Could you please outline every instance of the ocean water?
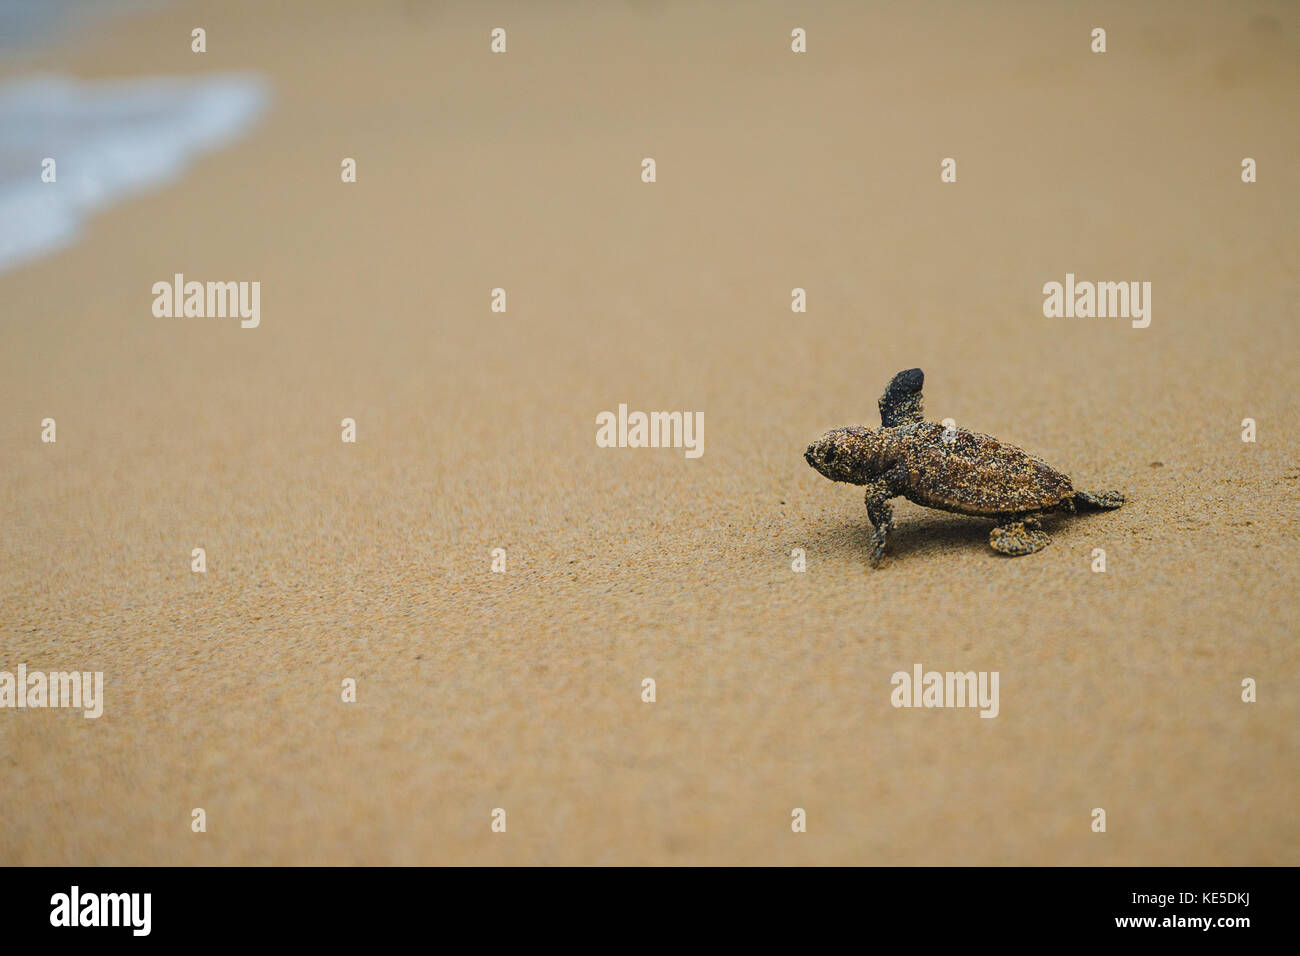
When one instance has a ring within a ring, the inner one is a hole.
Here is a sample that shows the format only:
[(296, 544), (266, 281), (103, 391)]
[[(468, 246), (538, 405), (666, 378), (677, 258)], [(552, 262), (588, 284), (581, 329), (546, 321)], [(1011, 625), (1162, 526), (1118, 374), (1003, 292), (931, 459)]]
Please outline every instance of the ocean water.
[[(31, 75), (0, 84), (0, 273), (75, 242), (86, 217), (114, 203), (177, 180), (197, 157), (242, 138), (266, 111), (271, 100), (267, 82), (256, 74), (214, 74), (206, 76), (151, 77), (106, 81), (86, 81), (59, 75)], [(11, 56), (104, 15), (105, 6), (72, 0), (0, 0), (0, 56)], [(45, 159), (54, 159), (54, 182), (43, 181)]]
[(73, 32), (79, 27), (86, 27), (109, 17), (158, 6), (153, 0), (0, 0), (0, 55), (9, 55), (55, 38), (61, 33)]
[[(248, 131), (265, 110), (270, 98), (263, 79), (247, 75), (215, 75), (196, 79), (155, 77), (119, 81), (83, 82), (60, 76), (33, 76), (0, 87), (0, 272), (66, 245), (75, 239), (84, 220), (98, 209), (177, 179), (195, 158), (235, 140)], [(55, 182), (43, 182), (43, 162), (53, 158)]]

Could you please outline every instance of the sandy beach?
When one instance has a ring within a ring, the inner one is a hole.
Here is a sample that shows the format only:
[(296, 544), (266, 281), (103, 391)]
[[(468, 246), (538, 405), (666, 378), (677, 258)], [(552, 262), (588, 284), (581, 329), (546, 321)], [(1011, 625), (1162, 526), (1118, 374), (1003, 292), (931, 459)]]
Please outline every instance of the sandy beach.
[[(810, 4), (793, 14), (777, 3), (446, 4), (234, 1), (171, 4), (108, 21), (0, 64), (0, 83), (42, 71), (92, 80), (247, 71), (267, 81), (271, 106), (247, 137), (198, 159), (177, 181), (93, 215), (75, 244), (0, 276), (0, 669), (104, 671), (104, 716), (52, 709), (0, 711), (0, 864), (1300, 864), (1300, 748), (1300, 442), (1297, 438), (1300, 32), (1288, 3)], [(874, 571), (861, 489), (826, 481), (803, 461), (804, 446), (832, 426), (879, 423), (876, 401), (893, 373), (923, 367), (928, 414), (1024, 447), (1088, 487), (1124, 490), (1122, 510), (1047, 521), (1051, 547), (1011, 560), (988, 548), (989, 523), (899, 502), (891, 556)], [(999, 714), (891, 707), (891, 674), (924, 668), (1000, 673)], [(596, 447), (595, 415), (619, 407), (703, 411), (704, 452)], [(152, 286), (175, 276), (261, 282), (261, 320), (155, 317)], [(1078, 278), (1151, 282), (1150, 319), (1045, 317), (1043, 284)], [(790, 52), (791, 28), (807, 29), (808, 53)], [(495, 26), (508, 29), (508, 53), (489, 52)], [(1094, 26), (1107, 29), (1107, 53), (1089, 51)], [(807, 810), (807, 833), (791, 833), (791, 809)], [(190, 52), (193, 27), (207, 30), (207, 53)], [(1258, 182), (1241, 182), (1242, 157), (1258, 162)], [(357, 182), (340, 182), (342, 158), (356, 158)], [(956, 158), (957, 182), (940, 182), (942, 158)], [(791, 289), (806, 289), (807, 313), (791, 312)]]

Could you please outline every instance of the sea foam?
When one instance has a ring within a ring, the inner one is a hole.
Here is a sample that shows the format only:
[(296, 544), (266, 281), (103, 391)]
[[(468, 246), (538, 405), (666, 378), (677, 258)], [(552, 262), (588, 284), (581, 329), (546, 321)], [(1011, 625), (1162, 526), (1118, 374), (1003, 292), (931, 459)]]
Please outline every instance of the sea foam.
[[(118, 201), (174, 180), (198, 157), (237, 139), (251, 128), (269, 104), (268, 86), (259, 76), (244, 74), (223, 74), (198, 77), (155, 78), (87, 82), (56, 76), (33, 76), (0, 86), (0, 272), (70, 244), (87, 215)], [(43, 182), (41, 165), (47, 157), (55, 160), (56, 181)]]

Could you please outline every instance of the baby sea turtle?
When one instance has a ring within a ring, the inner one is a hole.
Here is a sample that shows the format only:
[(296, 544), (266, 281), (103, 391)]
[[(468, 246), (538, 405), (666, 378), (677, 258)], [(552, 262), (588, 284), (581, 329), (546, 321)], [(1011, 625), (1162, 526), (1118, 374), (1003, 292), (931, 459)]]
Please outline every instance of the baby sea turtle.
[(992, 518), (997, 522), (989, 537), (991, 548), (1013, 557), (1037, 552), (1051, 542), (1041, 529), (1038, 518), (1047, 513), (1118, 509), (1126, 497), (1118, 491), (1090, 493), (1073, 490), (1070, 478), (1034, 456), (990, 436), (923, 420), (923, 370), (910, 368), (895, 375), (878, 402), (883, 427), (848, 426), (829, 431), (805, 450), (807, 463), (828, 479), (865, 486), (866, 511), (873, 526), (871, 564), (880, 565), (893, 525), (891, 498), (900, 496), (924, 506), (967, 515)]

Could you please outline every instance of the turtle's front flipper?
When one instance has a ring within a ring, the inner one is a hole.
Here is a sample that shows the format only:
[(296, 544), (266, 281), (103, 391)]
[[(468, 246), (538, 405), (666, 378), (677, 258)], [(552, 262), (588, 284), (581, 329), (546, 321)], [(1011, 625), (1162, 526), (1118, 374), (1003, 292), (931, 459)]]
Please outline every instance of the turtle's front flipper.
[(1120, 491), (1109, 490), (1096, 493), (1091, 493), (1078, 491), (1074, 493), (1073, 499), (1077, 508), (1082, 511), (1091, 510), (1112, 510), (1121, 507), (1126, 501), (1125, 497)]
[(888, 499), (896, 494), (886, 479), (877, 479), (866, 486), (865, 503), (869, 519), (873, 525), (872, 546), (870, 562), (873, 567), (879, 567), (883, 559), (884, 552), (893, 528), (893, 509)]
[(921, 369), (908, 369), (895, 374), (878, 403), (883, 427), (893, 427), (923, 421), (923, 402), (922, 389), (924, 381), (924, 375)]
[(991, 547), (998, 552), (1011, 556), (1022, 556), (1040, 551), (1050, 543), (1050, 537), (1040, 529), (1037, 519), (1029, 518), (1007, 521), (996, 526), (990, 531), (989, 542)]

